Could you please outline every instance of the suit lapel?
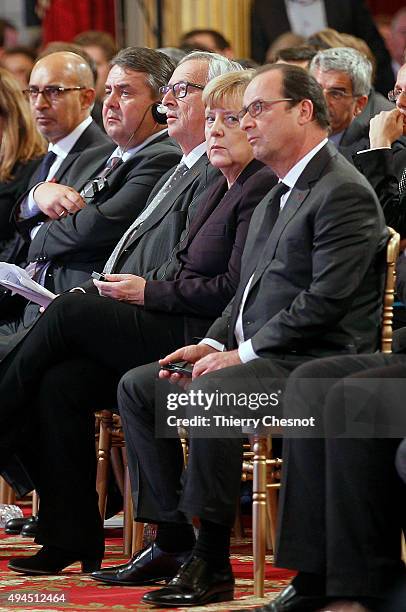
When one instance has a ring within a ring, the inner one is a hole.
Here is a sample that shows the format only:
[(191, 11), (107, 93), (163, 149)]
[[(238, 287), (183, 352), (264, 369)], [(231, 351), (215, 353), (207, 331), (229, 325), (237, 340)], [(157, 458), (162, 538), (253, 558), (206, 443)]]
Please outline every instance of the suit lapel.
[[(300, 176), (277, 220), (265, 246), (259, 262), (249, 275), (244, 275), (244, 280), (240, 284), (234, 301), (233, 310), (231, 317), (231, 329), (234, 330), (235, 322), (237, 318), (240, 303), (246, 286), (252, 275), (248, 296), (260, 279), (265, 269), (267, 268), (274, 257), (276, 249), (286, 227), (303, 205), (311, 192), (311, 185), (318, 180), (327, 163), (338, 154), (335, 146), (328, 142), (310, 161), (303, 172)], [(265, 212), (265, 205), (260, 219), (257, 227), (260, 228)], [(255, 233), (251, 238), (251, 245), (255, 240)], [(270, 200), (270, 195), (266, 196), (268, 203)], [(245, 262), (248, 262), (249, 252), (248, 257), (244, 257)]]
[[(215, 209), (220, 203), (222, 199), (227, 192), (227, 186), (225, 177), (220, 177), (214, 186), (205, 196), (205, 202), (199, 209), (194, 218), (189, 231), (187, 242), (182, 250), (185, 250), (191, 242)], [(241, 186), (236, 184), (236, 186), (241, 192)]]
[(161, 220), (168, 212), (178, 197), (187, 189), (197, 176), (202, 173), (209, 163), (206, 155), (203, 155), (184, 176), (180, 181), (175, 184), (173, 188), (163, 199), (151, 214), (145, 221), (140, 228), (128, 243), (127, 248), (135, 241), (139, 239), (145, 232), (149, 231), (151, 227)]

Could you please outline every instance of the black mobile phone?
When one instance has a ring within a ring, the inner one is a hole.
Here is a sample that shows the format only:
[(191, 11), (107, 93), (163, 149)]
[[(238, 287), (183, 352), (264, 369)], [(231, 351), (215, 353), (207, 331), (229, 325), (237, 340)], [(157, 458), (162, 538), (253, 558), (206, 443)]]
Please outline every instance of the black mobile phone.
[(161, 367), (162, 370), (166, 370), (172, 373), (177, 373), (183, 376), (192, 377), (193, 364), (186, 361), (177, 362), (169, 363)]
[(92, 278), (100, 281), (107, 282), (108, 282), (108, 279), (106, 279), (105, 274), (104, 272), (100, 273), (93, 271), (91, 275)]

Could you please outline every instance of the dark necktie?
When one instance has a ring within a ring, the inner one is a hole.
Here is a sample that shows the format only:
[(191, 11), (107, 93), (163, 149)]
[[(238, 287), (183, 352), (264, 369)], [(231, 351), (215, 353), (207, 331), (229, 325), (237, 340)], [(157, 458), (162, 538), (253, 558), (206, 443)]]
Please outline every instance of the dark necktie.
[(44, 157), (39, 167), (37, 178), (37, 182), (44, 182), (47, 178), (51, 167), (55, 160), (56, 160), (57, 156), (53, 151), (49, 151)]
[(109, 159), (105, 167), (101, 173), (98, 178), (100, 180), (104, 179), (111, 171), (123, 163), (122, 157), (118, 156), (114, 156)]
[(260, 256), (271, 233), (279, 215), (281, 197), (291, 189), (282, 182), (275, 186), (270, 194), (270, 199), (267, 206), (262, 223), (257, 235), (254, 247), (255, 257), (255, 266), (258, 263)]
[(404, 169), (399, 182), (399, 191), (400, 195), (403, 195), (406, 191), (406, 168), (404, 168)]

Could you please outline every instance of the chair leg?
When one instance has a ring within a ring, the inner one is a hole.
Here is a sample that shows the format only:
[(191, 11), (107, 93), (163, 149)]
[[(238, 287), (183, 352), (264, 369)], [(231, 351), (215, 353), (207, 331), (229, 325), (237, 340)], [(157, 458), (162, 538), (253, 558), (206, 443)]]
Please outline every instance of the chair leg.
[(125, 462), (124, 496), (124, 527), (123, 531), (124, 541), (124, 554), (129, 557), (132, 555), (134, 522), (133, 519), (133, 510), (132, 501), (131, 490), (128, 467)]
[(104, 519), (106, 509), (109, 471), (110, 465), (111, 433), (113, 422), (112, 413), (109, 411), (102, 411), (101, 416), (100, 423), (99, 444), (98, 449), (96, 486), (99, 498), (99, 510), (102, 517)]
[(264, 593), (265, 559), (266, 523), (266, 464), (267, 442), (266, 437), (254, 436), (252, 442), (252, 449), (254, 453), (253, 462), (253, 551), (254, 573), (254, 595), (258, 597), (263, 597)]
[(36, 517), (38, 515), (39, 503), (39, 497), (38, 493), (34, 490), (32, 493), (32, 516)]
[(10, 487), (6, 481), (2, 478), (0, 476), (0, 503), (3, 504), (11, 505), (15, 504), (15, 493), (12, 487)]

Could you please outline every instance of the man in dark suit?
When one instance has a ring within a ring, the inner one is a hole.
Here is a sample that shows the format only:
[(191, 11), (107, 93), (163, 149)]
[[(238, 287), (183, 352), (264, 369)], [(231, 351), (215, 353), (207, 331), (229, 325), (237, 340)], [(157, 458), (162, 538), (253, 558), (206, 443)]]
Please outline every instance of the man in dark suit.
[(319, 30), (330, 27), (338, 31), (354, 35), (365, 40), (368, 44), (376, 57), (377, 65), (376, 89), (384, 95), (393, 87), (393, 79), (390, 56), (372, 18), (364, 0), (344, 0), (339, 3), (334, 0), (324, 0), (320, 2), (310, 1), (305, 3), (295, 0), (255, 0), (252, 7), (251, 23), (252, 56), (257, 62), (263, 63), (269, 45), (282, 33), (292, 31), (307, 37)]
[[(80, 295), (71, 293), (61, 297), (54, 304), (72, 300), (73, 310), (69, 309), (69, 318), (75, 310), (80, 315), (71, 326), (66, 318), (65, 330), (70, 334), (81, 329), (80, 335), (83, 341), (84, 358), (77, 361), (78, 351), (74, 349), (75, 363), (69, 363), (69, 393), (64, 395), (63, 404), (69, 412), (72, 406), (68, 396), (75, 397), (82, 409), (67, 418), (45, 418), (44, 443), (39, 445), (45, 449), (63, 433), (68, 436), (74, 431), (74, 441), (64, 446), (60, 462), (30, 460), (30, 466), (41, 465), (39, 490), (41, 496), (42, 538), (70, 551), (74, 542), (80, 542), (80, 549), (97, 556), (103, 547), (103, 536), (94, 495), (95, 462), (94, 449), (94, 423), (88, 418), (96, 406), (107, 403), (114, 406), (116, 386), (121, 374), (134, 364), (152, 359), (150, 351), (157, 357), (161, 351), (177, 345), (173, 339), (179, 332), (183, 338), (185, 320), (189, 320), (198, 327), (209, 324), (204, 317), (209, 310), (214, 318), (221, 310), (221, 291), (211, 299), (204, 300), (189, 294), (193, 303), (185, 313), (189, 316), (172, 316), (170, 307), (160, 316), (143, 308), (100, 297), (91, 281), (77, 289)], [(228, 297), (233, 293), (237, 282), (243, 241), (252, 209), (276, 178), (266, 168), (257, 176), (252, 176), (262, 167), (254, 160), (244, 176), (236, 184), (227, 205), (213, 211), (214, 236), (199, 236), (199, 226), (206, 221), (205, 209), (200, 210), (199, 203), (205, 206), (209, 186), (219, 173), (211, 168), (204, 153), (204, 107), (202, 101), (202, 89), (210, 76), (236, 70), (236, 65), (224, 58), (208, 53), (195, 53), (175, 70), (166, 89), (164, 100), (172, 120), (168, 128), (179, 141), (184, 152), (182, 176), (172, 182), (182, 164), (163, 178), (149, 199), (146, 207), (114, 250), (106, 266), (107, 271), (137, 274), (150, 270), (150, 277), (161, 279), (163, 284), (172, 279), (184, 285), (184, 276), (191, 275), (196, 289), (199, 277), (201, 286), (208, 282), (208, 278), (217, 272), (219, 277), (210, 286), (222, 281)], [(194, 256), (193, 274), (187, 263), (180, 265), (174, 251), (181, 253), (192, 241), (199, 253), (205, 248), (205, 257)], [(103, 388), (93, 384), (105, 367), (98, 361), (102, 355), (111, 357)], [(63, 491), (68, 491), (67, 478), (73, 478), (75, 491), (79, 492), (72, 507)], [(31, 332), (52, 317), (53, 304), (41, 318)], [(217, 203), (224, 188), (224, 180), (214, 186)], [(51, 555), (51, 566), (42, 564), (42, 571), (55, 572), (56, 567)], [(90, 340), (90, 329), (82, 317), (98, 326)], [(133, 340), (129, 342), (128, 314), (132, 320)], [(75, 428), (58, 430), (61, 423), (65, 425), (75, 421)], [(94, 349), (93, 358), (89, 360), (84, 356), (91, 345)], [(15, 361), (11, 353), (5, 360), (5, 368)], [(42, 386), (37, 377), (34, 393), (40, 393)], [(175, 270), (185, 268), (181, 278), (174, 278)], [(66, 556), (59, 554), (58, 564), (66, 565)], [(54, 391), (65, 387), (66, 381), (52, 387)], [(152, 309), (160, 304), (158, 297), (151, 301)], [(56, 428), (54, 435), (48, 431), (51, 421)], [(90, 481), (82, 468), (83, 464), (88, 466)], [(118, 324), (117, 330), (112, 330), (107, 324)], [(60, 494), (55, 494), (55, 486), (63, 489)], [(47, 474), (47, 466), (53, 468), (53, 474)], [(81, 291), (93, 293), (98, 295), (82, 295)], [(33, 474), (34, 481), (38, 483), (38, 474)], [(120, 318), (116, 317), (115, 310), (120, 310)], [(120, 350), (114, 350), (119, 340)], [(188, 86), (187, 78), (195, 85)], [(227, 233), (218, 233), (220, 227)], [(235, 236), (236, 246), (230, 237)], [(93, 486), (88, 487), (93, 476)], [(194, 224), (195, 212), (199, 213)], [(59, 353), (56, 362), (63, 356)]]
[[(54, 53), (36, 63), (31, 75), (30, 84), (27, 94), (30, 99), (31, 111), (38, 129), (49, 143), (48, 152), (41, 166), (34, 168), (30, 178), (28, 192), (18, 199), (23, 202), (37, 183), (49, 177), (56, 182), (63, 183), (72, 164), (84, 150), (110, 142), (108, 138), (92, 120), (90, 114), (95, 95), (94, 86), (94, 77), (90, 67), (82, 57), (72, 53)], [(22, 238), (19, 247), (15, 249), (15, 257), (19, 262), (24, 260), (28, 250)], [(26, 215), (33, 216), (36, 212), (24, 212), (18, 204), (15, 212), (19, 221)], [(45, 87), (49, 89), (43, 94), (38, 94), (38, 90)]]
[[(338, 47), (319, 51), (312, 60), (309, 68), (311, 73), (323, 89), (330, 115), (331, 123), (331, 132), (329, 138), (338, 148), (341, 153), (352, 163), (352, 154), (369, 147), (368, 132), (370, 116), (364, 118), (364, 112), (368, 105), (371, 112), (373, 112), (373, 100), (370, 100), (372, 66), (369, 60), (355, 49)], [(386, 99), (387, 109), (393, 108), (390, 102)], [(362, 123), (359, 118), (363, 117)]]
[[(279, 64), (259, 70), (245, 92), (241, 123), (253, 147), (255, 156), (268, 164), (284, 182), (259, 204), (253, 215), (242, 260), (240, 283), (235, 297), (199, 344), (183, 347), (159, 362), (164, 367), (171, 361), (185, 360), (194, 365), (190, 393), (214, 396), (218, 393), (269, 394), (280, 388), (284, 378), (303, 361), (325, 354), (361, 352), (375, 348), (380, 310), (383, 254), (387, 233), (377, 198), (367, 181), (327, 142), (328, 116), (321, 88), (307, 72), (294, 66)], [(158, 535), (163, 532), (161, 547), (174, 557), (170, 568), (143, 552), (133, 563), (138, 569), (139, 581), (172, 575), (185, 544), (182, 533), (192, 515), (200, 518), (200, 532), (190, 560), (179, 571), (166, 588), (144, 596), (144, 602), (165, 606), (197, 605), (233, 597), (234, 582), (229, 562), (229, 541), (240, 483), (242, 447), (239, 439), (218, 440), (204, 434), (204, 430), (190, 431), (188, 468), (181, 481), (182, 462), (179, 439), (155, 438), (155, 413), (160, 432), (168, 414), (164, 403), (155, 405), (155, 380), (160, 365), (155, 363), (132, 370), (122, 380), (117, 394), (127, 442), (137, 459), (132, 475), (136, 520), (158, 523)], [(186, 418), (202, 415), (203, 409), (191, 397), (184, 410)], [(230, 431), (228, 427), (211, 432), (217, 437)], [(168, 378), (171, 373), (163, 371), (159, 377)]]
[[(150, 49), (129, 48), (122, 51), (115, 57), (107, 80), (104, 113), (106, 130), (114, 142), (84, 152), (65, 176), (69, 186), (48, 181), (34, 187), (35, 206), (39, 213), (19, 223), (20, 229), (31, 240), (27, 258), (35, 267), (34, 278), (53, 292), (61, 293), (87, 280), (92, 270), (101, 270), (111, 250), (134, 219), (143, 209), (151, 191), (164, 173), (179, 161), (180, 151), (177, 145), (170, 139), (157, 112), (159, 88), (168, 82), (173, 70), (172, 62), (164, 55)], [(0, 356), (4, 356), (27, 331), (38, 315), (38, 305), (28, 304), (21, 316), (0, 326)], [(81, 196), (76, 190), (83, 190)]]

